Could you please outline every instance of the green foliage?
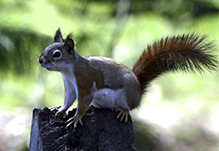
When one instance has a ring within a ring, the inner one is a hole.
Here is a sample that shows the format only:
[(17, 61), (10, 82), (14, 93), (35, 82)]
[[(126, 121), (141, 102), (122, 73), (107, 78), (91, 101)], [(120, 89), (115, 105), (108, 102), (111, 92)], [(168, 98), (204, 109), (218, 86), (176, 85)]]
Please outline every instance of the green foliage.
[(32, 68), (37, 66), (35, 66), (35, 64), (38, 57), (40, 53), (44, 48), (47, 42), (48, 43), (52, 40), (48, 36), (42, 35), (37, 34), (28, 30), (7, 28), (1, 28), (0, 31), (0, 38), (1, 42), (0, 49), (0, 58), (2, 63), (0, 65), (0, 70), (3, 72), (11, 72), (16, 75), (23, 75), (32, 73)]

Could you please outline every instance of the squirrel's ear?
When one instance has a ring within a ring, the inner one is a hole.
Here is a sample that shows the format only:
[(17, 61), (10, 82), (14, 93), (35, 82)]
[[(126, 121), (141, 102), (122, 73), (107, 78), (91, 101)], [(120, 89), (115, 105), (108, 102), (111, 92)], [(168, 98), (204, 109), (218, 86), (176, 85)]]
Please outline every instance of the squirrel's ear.
[(54, 42), (64, 42), (64, 40), (61, 33), (60, 28), (56, 31), (56, 33), (54, 37)]
[(69, 34), (66, 39), (64, 45), (67, 49), (69, 53), (74, 55), (75, 51), (75, 43), (73, 39), (71, 38), (71, 34)]

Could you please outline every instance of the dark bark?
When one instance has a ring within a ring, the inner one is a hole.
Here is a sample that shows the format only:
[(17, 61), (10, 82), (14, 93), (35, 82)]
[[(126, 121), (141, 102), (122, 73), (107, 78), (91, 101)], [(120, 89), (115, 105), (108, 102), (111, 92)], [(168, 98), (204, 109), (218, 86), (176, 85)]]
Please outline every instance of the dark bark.
[(70, 127), (66, 128), (66, 123), (67, 119), (73, 116), (75, 112), (75, 110), (69, 112), (66, 117), (56, 117), (54, 112), (50, 111), (48, 108), (40, 109), (33, 109), (33, 116), (31, 132), (30, 151), (60, 151), (67, 150), (65, 151), (81, 150), (98, 151), (96, 150), (109, 151), (135, 151), (134, 145), (134, 137), (133, 126), (130, 116), (127, 123), (121, 122), (116, 118), (118, 111), (109, 109), (102, 109), (90, 107), (86, 114), (82, 117), (83, 125), (78, 124), (77, 128), (74, 129), (72, 124)]

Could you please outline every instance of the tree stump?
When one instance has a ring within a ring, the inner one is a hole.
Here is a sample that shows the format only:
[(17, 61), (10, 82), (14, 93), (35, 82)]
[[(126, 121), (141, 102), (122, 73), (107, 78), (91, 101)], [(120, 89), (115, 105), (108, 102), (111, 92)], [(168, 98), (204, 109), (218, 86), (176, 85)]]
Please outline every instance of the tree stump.
[(134, 137), (133, 126), (130, 115), (127, 123), (119, 121), (116, 117), (119, 111), (108, 109), (102, 109), (98, 108), (90, 107), (82, 119), (83, 125), (78, 124), (77, 128), (73, 128), (73, 123), (70, 127), (66, 128), (66, 121), (75, 114), (76, 109), (69, 111), (67, 117), (56, 117), (54, 112), (47, 108), (41, 109), (33, 109), (33, 115), (31, 131), (30, 151), (78, 151), (76, 150), (91, 151), (135, 151), (134, 145)]

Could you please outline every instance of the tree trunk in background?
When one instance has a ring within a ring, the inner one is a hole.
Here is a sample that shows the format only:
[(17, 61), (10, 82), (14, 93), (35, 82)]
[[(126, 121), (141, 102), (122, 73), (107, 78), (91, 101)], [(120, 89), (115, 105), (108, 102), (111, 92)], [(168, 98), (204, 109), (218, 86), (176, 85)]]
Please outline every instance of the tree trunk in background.
[(60, 151), (67, 150), (65, 151), (86, 150), (90, 150), (94, 151), (98, 150), (107, 151), (135, 151), (134, 145), (134, 137), (133, 126), (132, 122), (129, 116), (129, 120), (127, 123), (123, 122), (119, 122), (116, 118), (118, 111), (113, 110), (109, 109), (102, 109), (91, 107), (89, 109), (82, 119), (83, 123), (83, 126), (79, 124), (75, 130), (72, 125), (66, 129), (66, 122), (68, 118), (74, 116), (75, 110), (69, 112), (67, 117), (55, 117), (55, 113), (51, 111), (47, 108), (41, 109), (33, 109), (33, 116), (31, 132), (30, 151)]

